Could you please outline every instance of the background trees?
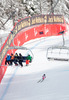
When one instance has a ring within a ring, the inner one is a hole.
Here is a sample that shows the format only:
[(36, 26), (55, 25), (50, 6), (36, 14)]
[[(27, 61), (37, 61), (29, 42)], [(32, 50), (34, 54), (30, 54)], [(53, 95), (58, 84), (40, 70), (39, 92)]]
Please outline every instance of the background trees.
[(8, 18), (9, 19), (13, 21), (13, 26), (14, 24), (14, 23), (18, 21), (20, 19), (24, 18), (28, 16), (31, 16), (39, 14), (52, 14), (50, 13), (59, 14), (63, 14), (65, 18), (65, 19), (67, 23), (69, 19), (68, 15), (69, 17), (69, 0), (0, 0), (0, 28), (4, 29), (5, 28), (4, 23), (5, 25), (7, 20), (8, 22)]

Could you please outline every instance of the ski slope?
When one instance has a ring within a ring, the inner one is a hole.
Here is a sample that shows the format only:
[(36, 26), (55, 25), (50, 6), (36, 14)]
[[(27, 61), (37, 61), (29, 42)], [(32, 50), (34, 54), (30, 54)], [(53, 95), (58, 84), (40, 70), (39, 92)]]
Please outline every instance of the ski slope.
[[(0, 100), (69, 100), (69, 62), (63, 61), (48, 61), (46, 57), (46, 52), (48, 47), (56, 45), (62, 45), (62, 36), (51, 36), (53, 37), (39, 38), (41, 39), (32, 40), (28, 42), (23, 45), (24, 46), (30, 49), (34, 55), (34, 57), (33, 62), (28, 65), (30, 66), (26, 66), (26, 65), (27, 64), (23, 63), (24, 66), (22, 68), (19, 66), (8, 66), (7, 70), (1, 84), (0, 85)], [(36, 83), (43, 77), (41, 76), (45, 73), (46, 75), (46, 79), (42, 82)], [(66, 46), (69, 46), (69, 37), (67, 36), (65, 36)], [(24, 52), (21, 50), (17, 50), (16, 52)]]

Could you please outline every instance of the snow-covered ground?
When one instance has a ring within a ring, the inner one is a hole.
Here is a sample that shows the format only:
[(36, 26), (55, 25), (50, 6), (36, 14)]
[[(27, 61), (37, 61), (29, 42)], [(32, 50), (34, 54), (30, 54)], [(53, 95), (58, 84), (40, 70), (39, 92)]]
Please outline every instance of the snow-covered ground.
[[(62, 36), (57, 36), (59, 37), (53, 36), (54, 37), (49, 37), (33, 40), (30, 41), (24, 44), (25, 47), (29, 48), (32, 52), (34, 56), (33, 62), (28, 65), (30, 66), (24, 66), (27, 64), (23, 63), (25, 65), (21, 68), (20, 66), (8, 66), (6, 73), (3, 79), (1, 84), (0, 85), (0, 100), (69, 100), (69, 62), (63, 61), (48, 61), (46, 57), (46, 52), (48, 47), (53, 46), (57, 44), (58, 45), (62, 45)], [(43, 77), (41, 76), (45, 73), (46, 75), (46, 79), (42, 82), (36, 83)], [(69, 37), (67, 36), (65, 36), (66, 43), (65, 45), (69, 46), (68, 44), (69, 42)], [(23, 54), (23, 51), (19, 51), (19, 50), (16, 52), (22, 52)]]

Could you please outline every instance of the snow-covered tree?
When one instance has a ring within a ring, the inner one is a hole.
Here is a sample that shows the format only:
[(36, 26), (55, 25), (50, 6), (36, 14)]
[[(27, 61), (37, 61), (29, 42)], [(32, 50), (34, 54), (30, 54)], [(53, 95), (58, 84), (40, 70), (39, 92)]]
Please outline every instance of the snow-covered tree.
[(13, 20), (13, 24), (14, 23), (20, 19), (21, 19), (27, 16), (32, 16), (38, 14), (52, 14), (50, 13), (59, 14), (63, 14), (66, 21), (67, 23), (69, 20), (69, 0), (0, 0), (0, 28), (3, 27), (4, 29), (4, 25), (3, 25), (6, 21), (8, 19)]

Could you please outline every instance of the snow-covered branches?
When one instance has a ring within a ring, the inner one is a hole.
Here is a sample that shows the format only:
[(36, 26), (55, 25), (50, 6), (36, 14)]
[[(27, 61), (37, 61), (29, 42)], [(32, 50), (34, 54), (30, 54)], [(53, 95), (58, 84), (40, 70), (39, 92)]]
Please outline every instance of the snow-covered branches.
[(67, 22), (68, 19), (69, 21), (68, 15), (69, 17), (69, 0), (0, 0), (0, 25), (1, 25), (0, 28), (2, 25), (1, 24), (3, 24), (3, 19), (7, 19), (6, 20), (11, 16), (14, 11), (16, 13), (14, 14), (13, 15), (10, 19), (13, 20), (14, 18), (14, 22), (18, 21), (18, 20), (23, 18), (27, 16), (32, 16), (36, 14), (50, 14), (53, 10), (54, 14), (63, 14)]

